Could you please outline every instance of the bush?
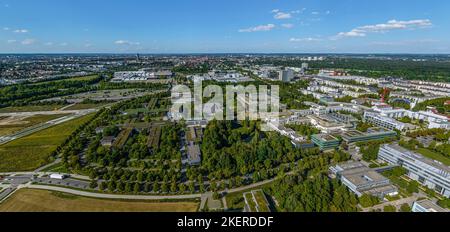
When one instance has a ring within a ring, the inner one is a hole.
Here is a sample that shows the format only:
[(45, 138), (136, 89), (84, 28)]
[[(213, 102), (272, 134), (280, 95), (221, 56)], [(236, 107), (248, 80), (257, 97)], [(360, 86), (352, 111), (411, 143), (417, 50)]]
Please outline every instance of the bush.
[(384, 212), (396, 212), (397, 211), (395, 206), (389, 205), (388, 205), (384, 207)]
[(412, 209), (411, 208), (408, 204), (404, 203), (406, 204), (401, 205), (400, 212), (411, 212)]
[(378, 199), (380, 198), (376, 197), (366, 194), (364, 194), (359, 198), (359, 202), (364, 208), (371, 207), (378, 204), (380, 200)]

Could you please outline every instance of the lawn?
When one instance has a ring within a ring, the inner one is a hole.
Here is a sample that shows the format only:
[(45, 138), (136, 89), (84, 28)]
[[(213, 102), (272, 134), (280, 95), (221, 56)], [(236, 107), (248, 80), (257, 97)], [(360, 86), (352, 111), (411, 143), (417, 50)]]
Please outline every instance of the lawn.
[(264, 194), (262, 190), (258, 190), (253, 192), (256, 200), (257, 205), (258, 204), (260, 212), (270, 212), (270, 210)]
[(419, 150), (418, 148), (418, 152), (424, 156), (434, 160), (436, 160), (446, 165), (446, 166), (450, 166), (450, 159), (440, 154), (424, 148), (420, 148)]
[(7, 125), (0, 125), (0, 136), (11, 134), (19, 131), (26, 128), (46, 122), (63, 117), (69, 115), (67, 114), (56, 114), (54, 115), (37, 115), (23, 119)]
[(91, 119), (95, 114), (91, 114), (44, 130), (28, 136), (13, 141), (7, 144), (0, 146), (0, 172), (27, 171), (32, 171), (48, 163), (50, 154), (72, 134), (78, 127)]
[(96, 103), (89, 104), (79, 103), (81, 104), (76, 104), (65, 109), (66, 110), (77, 110), (92, 109), (104, 106), (110, 103), (100, 103), (94, 104)]
[(273, 183), (269, 183), (262, 186), (257, 187), (241, 191), (240, 192), (230, 193), (225, 196), (228, 208), (233, 209), (243, 209), (245, 205), (244, 199), (243, 198), (243, 194), (249, 192), (250, 192), (253, 190), (263, 189), (266, 188), (271, 187)]
[(245, 193), (245, 197), (247, 200), (248, 205), (251, 212), (257, 212), (256, 208), (256, 204), (253, 199), (253, 197), (251, 193), (252, 192), (247, 192), (249, 193)]
[(0, 108), (0, 113), (4, 113), (21, 112), (28, 112), (47, 111), (53, 111), (61, 108), (65, 105), (56, 104), (52, 104), (54, 105), (34, 105), (28, 106), (12, 107)]
[(57, 83), (67, 81), (90, 81), (95, 79), (99, 76), (97, 75), (92, 75), (88, 76), (82, 76), (78, 77), (66, 78), (58, 80), (50, 80), (36, 83), (30, 85), (42, 85), (47, 84), (51, 82), (52, 83)]
[(65, 167), (63, 162), (60, 162), (48, 167), (41, 171), (45, 172), (49, 172), (64, 173), (70, 173), (70, 170), (69, 170)]
[(198, 202), (168, 202), (146, 201), (131, 201), (111, 200), (90, 198), (72, 195), (63, 193), (41, 190), (25, 189), (21, 189), (8, 199), (4, 203), (0, 204), (0, 212), (195, 212), (198, 207)]

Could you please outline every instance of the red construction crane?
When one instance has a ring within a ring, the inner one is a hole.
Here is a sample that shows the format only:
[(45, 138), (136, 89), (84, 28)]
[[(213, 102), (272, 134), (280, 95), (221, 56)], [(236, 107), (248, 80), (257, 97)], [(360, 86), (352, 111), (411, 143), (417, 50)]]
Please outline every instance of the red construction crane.
[(385, 103), (385, 102), (389, 95), (390, 91), (388, 88), (384, 88), (383, 91), (383, 93), (381, 95), (381, 102), (384, 103)]

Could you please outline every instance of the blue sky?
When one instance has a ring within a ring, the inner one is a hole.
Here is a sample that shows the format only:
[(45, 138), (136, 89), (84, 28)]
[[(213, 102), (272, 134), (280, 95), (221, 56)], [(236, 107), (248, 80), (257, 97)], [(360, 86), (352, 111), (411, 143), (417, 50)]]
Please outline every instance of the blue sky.
[(450, 1), (441, 0), (289, 0), (97, 0), (0, 0), (0, 53), (35, 53), (84, 52), (169, 53), (229, 53), (233, 52), (258, 53), (286, 52), (293, 53), (450, 53)]

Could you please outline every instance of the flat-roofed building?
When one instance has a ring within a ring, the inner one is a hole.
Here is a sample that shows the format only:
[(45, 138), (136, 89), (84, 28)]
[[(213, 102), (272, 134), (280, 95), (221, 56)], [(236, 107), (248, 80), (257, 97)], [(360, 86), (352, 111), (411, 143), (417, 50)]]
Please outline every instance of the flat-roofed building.
[(369, 112), (365, 112), (364, 116), (364, 120), (369, 123), (376, 125), (376, 126), (385, 128), (390, 130), (394, 130), (405, 131), (412, 130), (416, 128), (417, 127), (413, 125), (408, 123), (403, 123), (396, 120), (395, 119), (380, 115), (379, 113)]
[(313, 135), (312, 138), (313, 143), (320, 147), (321, 150), (325, 150), (334, 149), (340, 146), (340, 140), (334, 136), (333, 135), (325, 134), (315, 134), (317, 135)]
[(398, 188), (391, 184), (389, 180), (377, 172), (365, 166), (359, 162), (351, 161), (353, 162), (342, 163), (330, 168), (330, 172), (338, 178), (346, 186), (359, 197), (365, 194), (371, 195), (376, 197), (383, 198), (387, 195), (394, 196), (398, 194)]
[(431, 189), (432, 189), (446, 197), (450, 197), (450, 168), (447, 166), (437, 161), (425, 157), (420, 154), (410, 151), (396, 144), (386, 144), (381, 147), (379, 152), (378, 159), (393, 165), (398, 165), (408, 170), (408, 175), (411, 179), (415, 180)]
[(191, 142), (190, 142), (188, 146), (187, 153), (188, 151), (188, 159), (189, 165), (200, 165), (201, 163), (201, 155), (200, 146)]
[(433, 202), (427, 199), (425, 199), (423, 200), (414, 202), (412, 209), (412, 212), (450, 212), (450, 211), (439, 206)]
[(342, 131), (352, 127), (352, 125), (350, 124), (342, 123), (333, 118), (326, 114), (322, 114), (320, 115), (308, 115), (307, 118), (310, 119), (310, 123), (315, 127), (320, 130), (321, 130), (322, 133), (334, 133)]
[(392, 138), (398, 135), (397, 134), (397, 133), (393, 131), (389, 131), (381, 128), (371, 128), (366, 132), (362, 132), (355, 130), (350, 130), (345, 132), (341, 135), (343, 140), (348, 143), (367, 142), (367, 141), (378, 140), (382, 140), (386, 138)]

